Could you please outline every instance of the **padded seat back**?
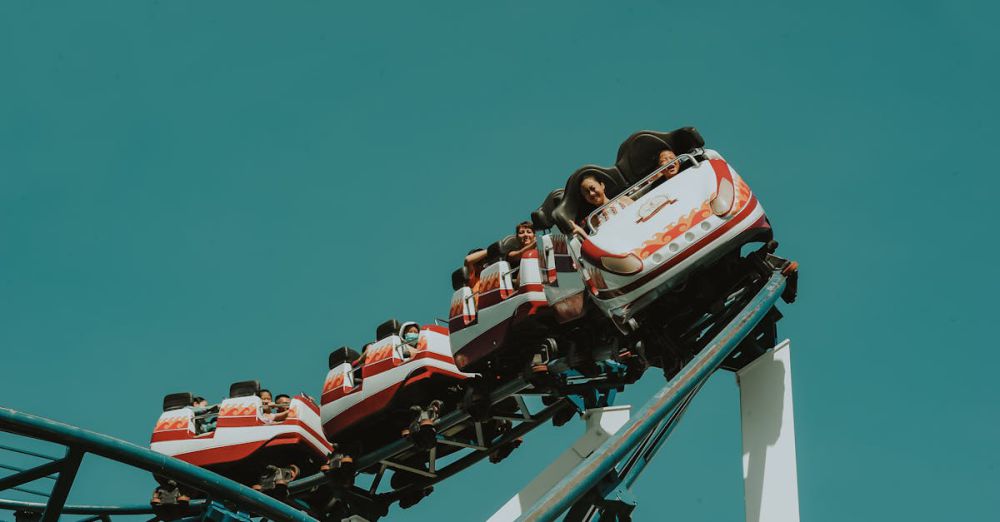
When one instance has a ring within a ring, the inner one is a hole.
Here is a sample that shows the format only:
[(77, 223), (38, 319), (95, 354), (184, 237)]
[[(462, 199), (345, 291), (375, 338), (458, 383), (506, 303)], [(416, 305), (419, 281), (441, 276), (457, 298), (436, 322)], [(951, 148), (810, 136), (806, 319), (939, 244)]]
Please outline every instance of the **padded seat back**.
[(471, 289), (467, 286), (463, 286), (454, 292), (451, 301), (449, 316), (449, 330), (454, 331), (460, 330), (466, 326), (475, 322), (476, 318), (476, 305), (474, 296)]
[(487, 263), (492, 264), (501, 261), (506, 261), (508, 254), (521, 248), (520, 240), (513, 234), (507, 236), (500, 240), (490, 245), (487, 250)]
[(630, 186), (654, 171), (658, 166), (658, 159), (660, 151), (668, 148), (677, 155), (688, 153), (694, 149), (704, 147), (704, 140), (695, 127), (685, 127), (670, 132), (648, 131), (639, 131), (630, 136), (620, 145), (617, 155), (615, 164)]
[(324, 405), (331, 400), (328, 394), (337, 388), (342, 388), (346, 391), (355, 386), (352, 363), (360, 357), (354, 350), (344, 345), (330, 353), (329, 358), (329, 367), (330, 369), (324, 382), (321, 399)]
[(537, 249), (525, 251), (520, 260), (518, 273), (519, 287), (524, 288), (528, 285), (538, 285), (543, 284), (543, 271)]
[(329, 353), (328, 364), (329, 369), (333, 369), (338, 366), (344, 363), (351, 363), (359, 358), (360, 354), (348, 346), (343, 346)]
[(509, 263), (505, 261), (499, 261), (487, 267), (482, 273), (480, 277), (479, 293), (478, 297), (477, 306), (480, 309), (493, 305), (509, 297), (514, 294), (514, 290)]
[(240, 395), (224, 399), (220, 405), (218, 424), (218, 428), (235, 427), (240, 425), (234, 424), (230, 420), (235, 417), (259, 417), (262, 400), (257, 395)]
[(234, 383), (230, 386), (229, 398), (233, 398), (257, 396), (260, 389), (260, 383), (256, 380), (252, 380), (248, 381), (242, 381)]
[(467, 270), (464, 266), (458, 269), (453, 272), (451, 278), (453, 290), (457, 290), (467, 285), (468, 279), (467, 274)]
[(627, 187), (621, 174), (615, 167), (606, 168), (593, 165), (588, 165), (579, 169), (570, 175), (560, 201), (555, 206), (551, 213), (552, 220), (565, 234), (572, 234), (571, 224), (584, 217), (595, 208), (584, 200), (580, 190), (580, 184), (583, 179), (591, 175), (604, 184), (606, 196), (611, 199), (618, 195)]
[(552, 218), (552, 212), (562, 199), (565, 191), (561, 188), (553, 191), (548, 195), (538, 209), (532, 212), (531, 216), (533, 227), (537, 230), (546, 230), (552, 228), (555, 224)]
[(396, 319), (390, 319), (376, 327), (376, 340), (381, 340), (388, 336), (397, 334), (401, 325)]
[[(365, 367), (386, 359), (395, 358), (401, 358), (396, 349), (402, 342), (397, 333), (393, 333), (371, 344), (366, 350), (364, 363)], [(362, 373), (367, 377), (369, 373)]]
[(543, 270), (546, 283), (552, 284), (557, 282), (556, 260), (552, 234), (545, 234), (541, 236), (542, 256), (540, 260), (542, 270)]
[(177, 410), (186, 407), (192, 406), (193, 400), (193, 394), (189, 392), (180, 392), (166, 395), (163, 400), (163, 412)]
[[(166, 399), (171, 396), (177, 396), (179, 401), (183, 393), (169, 395), (164, 399), (165, 404), (164, 411), (159, 417), (153, 430), (155, 443), (157, 433), (173, 431), (185, 431), (192, 435), (196, 435), (195, 416), (193, 409), (182, 407), (167, 409)], [(189, 402), (187, 406), (191, 406)]]

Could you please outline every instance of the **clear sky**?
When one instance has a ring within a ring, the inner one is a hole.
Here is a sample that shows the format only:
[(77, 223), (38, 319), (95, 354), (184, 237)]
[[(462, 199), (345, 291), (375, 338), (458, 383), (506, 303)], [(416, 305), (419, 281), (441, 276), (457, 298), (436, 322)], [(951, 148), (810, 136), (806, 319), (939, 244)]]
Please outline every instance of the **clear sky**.
[[(612, 164), (619, 142), (634, 130), (695, 126), (749, 181), (767, 209), (784, 254), (801, 262), (800, 301), (783, 309), (782, 335), (792, 338), (802, 518), (809, 521), (996, 519), (1000, 474), (997, 342), (989, 334), (995, 324), (997, 234), (991, 230), (998, 184), (991, 156), (998, 137), (998, 9), (988, 2), (687, 2), (563, 2), (430, 5), (422, 3), (161, 2), (3, 3), (0, 15), (0, 403), (145, 444), (165, 393), (186, 389), (219, 400), (233, 381), (259, 377), (271, 390), (318, 395), (330, 347), (363, 344), (389, 316), (428, 322), (447, 313), (450, 274), (468, 249), (498, 240), (582, 163)], [(730, 374), (716, 375), (638, 486), (636, 520), (738, 520), (743, 512), (737, 388)], [(391, 510), (392, 520), (485, 519), (580, 432), (576, 423), (535, 433), (505, 463), (481, 465), (446, 483), (411, 511)], [(152, 479), (90, 464), (71, 497), (74, 501), (146, 501)], [(663, 380), (652, 373), (621, 400), (640, 405)]]

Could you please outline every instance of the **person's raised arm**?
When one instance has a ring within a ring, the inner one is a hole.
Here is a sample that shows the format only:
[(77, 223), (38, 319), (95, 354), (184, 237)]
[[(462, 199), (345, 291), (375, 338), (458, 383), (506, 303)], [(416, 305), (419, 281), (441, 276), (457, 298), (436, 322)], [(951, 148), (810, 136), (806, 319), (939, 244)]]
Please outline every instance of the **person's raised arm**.
[(525, 252), (536, 249), (537, 247), (536, 240), (532, 240), (530, 243), (517, 250), (511, 252), (507, 254), (508, 260), (511, 261), (519, 261)]
[(488, 251), (480, 249), (467, 255), (465, 259), (465, 265), (470, 271), (479, 263), (483, 261), (486, 257)]

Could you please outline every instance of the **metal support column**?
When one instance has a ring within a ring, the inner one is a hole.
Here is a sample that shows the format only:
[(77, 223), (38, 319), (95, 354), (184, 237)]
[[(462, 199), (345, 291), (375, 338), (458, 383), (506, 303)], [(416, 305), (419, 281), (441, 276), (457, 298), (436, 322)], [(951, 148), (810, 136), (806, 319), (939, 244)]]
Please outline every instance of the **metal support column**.
[(66, 500), (75, 478), (83, 457), (84, 452), (75, 447), (68, 447), (64, 458), (57, 478), (45, 510), (42, 517), (42, 522), (57, 522), (61, 514)]
[(635, 448), (653, 432), (663, 419), (681, 403), (688, 394), (706, 380), (770, 311), (785, 288), (786, 279), (779, 271), (775, 271), (761, 289), (739, 313), (709, 342), (707, 346), (637, 412), (632, 420), (617, 434), (608, 440), (540, 499), (519, 520), (534, 520), (551, 521), (556, 519), (580, 498), (596, 486)]
[(605, 441), (617, 432), (628, 421), (631, 407), (626, 405), (589, 409), (584, 412), (585, 432), (577, 441), (517, 494), (513, 497), (490, 518), (488, 522), (505, 522), (515, 520), (546, 492)]
[(736, 376), (740, 391), (746, 521), (751, 522), (799, 522), (799, 514), (790, 353), (790, 342), (786, 340), (737, 372)]

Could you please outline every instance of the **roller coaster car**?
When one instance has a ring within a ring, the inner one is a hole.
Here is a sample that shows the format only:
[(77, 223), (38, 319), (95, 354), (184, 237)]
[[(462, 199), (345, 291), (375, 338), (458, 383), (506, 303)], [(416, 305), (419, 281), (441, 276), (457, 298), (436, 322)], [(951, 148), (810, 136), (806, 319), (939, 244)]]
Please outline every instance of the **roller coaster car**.
[[(508, 266), (506, 254), (518, 247), (513, 235), (491, 246), (476, 289), (463, 268), (452, 274), (453, 294), (448, 321), (456, 363), (462, 371), (495, 372), (503, 378), (525, 369), (526, 363), (551, 362), (554, 354), (563, 360), (560, 366), (578, 369), (629, 364), (643, 349), (628, 335), (637, 329), (643, 313), (657, 313), (659, 325), (684, 314), (682, 330), (695, 324), (699, 315), (718, 304), (728, 293), (745, 282), (744, 274), (757, 269), (739, 255), (742, 246), (755, 241), (771, 245), (772, 233), (763, 209), (747, 185), (717, 152), (703, 148), (705, 143), (696, 129), (688, 127), (665, 133), (644, 130), (631, 136), (620, 146), (615, 167), (584, 166), (571, 175), (564, 190), (554, 190), (531, 216), (539, 248), (522, 256), (519, 267)], [(575, 225), (587, 206), (580, 192), (580, 182), (591, 175), (604, 184), (610, 202), (578, 221), (589, 230), (586, 238), (574, 234)], [(658, 168), (659, 152), (668, 148), (679, 155), (674, 163)], [(612, 320), (612, 325), (587, 319), (594, 307)], [(675, 163), (681, 172), (669, 178), (665, 175)], [(634, 368), (640, 372), (646, 360)]]
[(473, 382), (472, 396), (484, 396), (491, 385), (520, 376), (528, 379), (538, 393), (559, 395), (579, 392), (581, 386), (591, 391), (600, 390), (599, 394), (585, 393), (596, 401), (585, 406), (595, 407), (608, 396), (604, 393), (635, 381), (645, 369), (645, 362), (633, 353), (607, 321), (596, 323), (580, 320), (586, 313), (585, 286), (569, 249), (567, 236), (559, 232), (549, 233), (552, 224), (546, 216), (562, 202), (564, 191), (560, 189), (552, 192), (540, 208), (532, 214), (532, 223), (536, 233), (536, 249), (522, 252), (512, 268), (509, 254), (520, 249), (521, 245), (516, 236), (508, 236), (487, 248), (485, 268), (480, 273), (476, 284), (472, 284), (465, 268), (455, 271), (452, 276), (453, 294), (449, 317), (453, 352), (459, 369), (483, 374), (484, 380)]
[[(607, 169), (597, 178), (606, 183), (609, 203), (592, 211), (584, 220), (589, 237), (571, 236), (569, 247), (594, 304), (624, 332), (636, 327), (635, 317), (665, 293), (680, 290), (692, 274), (701, 273), (723, 259), (738, 259), (741, 246), (753, 242), (769, 243), (773, 235), (762, 206), (742, 178), (717, 152), (703, 148), (704, 142), (697, 130), (689, 127), (666, 133), (644, 131), (631, 135), (619, 148), (615, 168)], [(564, 234), (572, 234), (574, 222), (586, 204), (579, 190), (580, 179), (591, 172), (582, 169), (569, 178), (563, 200), (551, 211), (551, 219)], [(677, 153), (681, 172), (668, 179), (662, 175), (671, 165), (657, 168), (658, 153), (667, 147)], [(631, 186), (616, 185), (615, 171)], [(711, 284), (710, 278), (701, 278), (696, 284)]]
[(468, 371), (481, 368), (486, 357), (508, 342), (511, 331), (520, 329), (520, 324), (547, 310), (549, 304), (544, 288), (538, 250), (530, 250), (523, 253), (517, 266), (512, 268), (506, 255), (520, 248), (517, 238), (512, 235), (487, 247), (486, 266), (480, 273), (475, 287), (471, 287), (465, 267), (453, 273), (452, 282), (455, 291), (451, 303), (449, 318), (452, 348), (458, 368)]
[(431, 424), (440, 410), (453, 408), (461, 397), (458, 384), (474, 375), (461, 372), (453, 363), (448, 329), (435, 325), (422, 326), (415, 346), (408, 345), (402, 338), (406, 329), (417, 324), (389, 320), (376, 329), (376, 341), (368, 346), (362, 355), (347, 347), (338, 348), (329, 355), (329, 371), (324, 382), (321, 400), (321, 414), (324, 432), (328, 439), (356, 450), (360, 447), (370, 449), (400, 438), (413, 422)]
[[(283, 477), (289, 469), (300, 473), (315, 473), (326, 461), (327, 455), (331, 453), (331, 446), (322, 435), (319, 408), (311, 398), (301, 394), (292, 398), (286, 413), (275, 414), (263, 411), (261, 400), (257, 395), (260, 389), (258, 381), (245, 381), (232, 384), (228, 398), (218, 405), (218, 414), (197, 412), (192, 406), (192, 393), (171, 394), (164, 398), (163, 411), (156, 424), (151, 439), (151, 450), (209, 469), (247, 485), (256, 486), (269, 480), (282, 486), (290, 477)], [(154, 495), (154, 504), (159, 499)]]

